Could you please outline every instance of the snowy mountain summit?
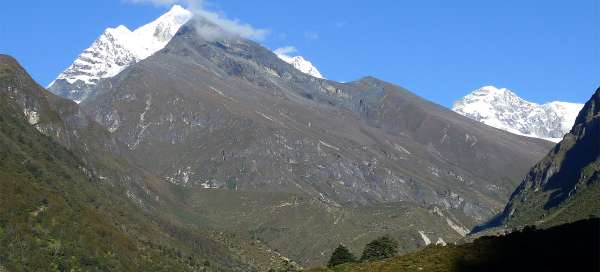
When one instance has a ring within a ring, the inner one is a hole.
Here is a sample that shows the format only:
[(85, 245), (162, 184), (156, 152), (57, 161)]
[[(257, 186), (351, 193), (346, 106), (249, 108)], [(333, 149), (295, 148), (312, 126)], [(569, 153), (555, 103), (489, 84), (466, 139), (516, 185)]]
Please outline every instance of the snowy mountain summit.
[(318, 78), (324, 78), (322, 75), (314, 65), (309, 61), (305, 59), (301, 56), (290, 56), (281, 52), (276, 51), (275, 49), (275, 54), (282, 60), (290, 64), (295, 68), (300, 71), (304, 73), (312, 76)]
[(521, 98), (511, 91), (505, 88), (497, 88), (493, 86), (485, 86), (476, 90), (455, 102), (452, 108), (455, 112), (493, 127), (513, 133), (526, 136), (545, 139), (556, 142), (560, 141), (564, 135), (569, 132), (583, 104), (572, 103), (555, 101), (544, 104), (538, 104), (527, 101)]
[(96, 85), (100, 79), (113, 77), (130, 65), (146, 58), (165, 47), (181, 26), (187, 22), (192, 16), (191, 12), (178, 5), (174, 5), (169, 11), (155, 20), (132, 31), (122, 25), (115, 28), (108, 28), (95, 40), (91, 46), (82, 52), (72, 64), (51, 83), (48, 89), (56, 94), (73, 100), (79, 103), (93, 93)]

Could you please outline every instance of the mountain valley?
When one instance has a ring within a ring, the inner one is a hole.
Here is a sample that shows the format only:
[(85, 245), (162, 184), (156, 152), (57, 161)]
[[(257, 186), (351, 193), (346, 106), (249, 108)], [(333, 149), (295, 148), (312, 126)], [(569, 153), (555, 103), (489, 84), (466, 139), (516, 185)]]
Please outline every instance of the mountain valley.
[[(152, 56), (125, 69), (121, 74), (100, 83), (98, 95), (81, 103), (85, 111), (131, 149), (133, 155), (147, 169), (183, 190), (197, 191), (226, 190), (239, 193), (222, 194), (230, 201), (243, 197), (249, 203), (263, 195), (294, 195), (287, 199), (274, 201), (252, 210), (264, 210), (265, 214), (246, 217), (242, 203), (233, 206), (233, 223), (216, 217), (216, 229), (237, 224), (245, 228), (236, 230), (243, 236), (261, 230), (259, 238), (305, 266), (323, 262), (328, 255), (326, 243), (321, 238), (305, 239), (305, 229), (291, 227), (286, 219), (266, 225), (273, 217), (270, 207), (292, 202), (298, 197), (298, 213), (303, 214), (322, 213), (333, 221), (320, 220), (314, 228), (336, 232), (347, 224), (352, 232), (342, 233), (333, 241), (351, 243), (357, 233), (370, 232), (366, 237), (353, 241), (357, 245), (377, 235), (366, 219), (368, 214), (390, 214), (378, 219), (382, 232), (394, 225), (397, 217), (414, 213), (423, 215), (407, 231), (411, 236), (396, 234), (396, 237), (411, 237), (404, 244), (407, 250), (424, 244), (420, 231), (436, 240), (453, 241), (465, 235), (471, 227), (498, 212), (520, 178), (551, 146), (549, 142), (500, 132), (422, 99), (399, 87), (370, 77), (344, 84), (320, 79), (304, 74), (255, 42), (237, 37), (228, 37), (217, 40), (205, 39), (196, 30), (196, 22), (190, 22), (181, 28), (166, 47)], [(220, 209), (221, 204), (204, 209)], [(251, 219), (253, 224), (241, 224)]]
[[(292, 46), (271, 49), (257, 39), (236, 32), (236, 27), (251, 32), (252, 26), (202, 9), (202, 2), (167, 2), (173, 6), (157, 19), (132, 30), (123, 25), (107, 29), (44, 89), (12, 56), (0, 54), (0, 188), (0, 257), (0, 272), (17, 271), (267, 271), (272, 272), (311, 271), (534, 271), (539, 267), (551, 272), (581, 266), (584, 271), (594, 268), (598, 247), (600, 175), (600, 87), (585, 104), (558, 102), (538, 104), (524, 100), (508, 89), (484, 86), (455, 102), (450, 110), (395, 84), (368, 75), (345, 83), (327, 79), (336, 76), (325, 68), (327, 78)], [(556, 244), (572, 250), (567, 254), (557, 255)], [(557, 264), (560, 256), (570, 263), (565, 266)], [(553, 260), (541, 264), (529, 257)], [(339, 31), (346, 23), (334, 24)]]

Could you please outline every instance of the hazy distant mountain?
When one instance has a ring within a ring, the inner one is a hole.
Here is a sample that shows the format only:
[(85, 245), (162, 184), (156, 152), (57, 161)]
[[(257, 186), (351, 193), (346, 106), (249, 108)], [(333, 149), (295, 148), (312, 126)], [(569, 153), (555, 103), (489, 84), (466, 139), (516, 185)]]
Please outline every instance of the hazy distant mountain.
[(563, 140), (552, 149), (548, 155), (533, 167), (516, 190), (502, 213), (484, 227), (506, 226), (510, 228), (533, 224), (548, 225), (556, 225), (587, 218), (591, 216), (600, 216), (600, 206), (597, 201), (600, 197), (600, 87), (585, 105), (578, 115), (574, 125), (569, 133), (565, 135)]
[(50, 84), (49, 90), (56, 94), (70, 99), (79, 103), (93, 93), (99, 80), (114, 76), (130, 65), (146, 58), (164, 47), (170, 40), (180, 27), (192, 17), (192, 13), (176, 4), (168, 12), (151, 22), (132, 31), (122, 25), (115, 28), (109, 28), (87, 49), (82, 52), (73, 63)]
[(207, 40), (197, 31), (199, 22), (190, 22), (183, 26), (166, 47), (152, 56), (131, 66), (116, 76), (101, 83), (99, 94), (82, 104), (84, 108), (130, 148), (144, 165), (176, 186), (184, 202), (193, 204), (199, 216), (224, 229), (231, 229), (260, 240), (285, 255), (304, 264), (322, 262), (331, 244), (343, 242), (352, 247), (361, 247), (375, 236), (390, 233), (401, 240), (405, 251), (423, 244), (422, 233), (435, 240), (453, 241), (463, 236), (470, 227), (496, 213), (503, 205), (521, 177), (551, 147), (547, 141), (519, 136), (483, 125), (423, 99), (395, 85), (370, 77), (344, 84), (309, 76), (283, 61), (272, 52), (252, 41), (231, 36)]
[(561, 102), (556, 101), (540, 105), (535, 103), (529, 102), (519, 97), (510, 90), (503, 88), (499, 89), (493, 86), (486, 86), (474, 91), (461, 99), (455, 102), (452, 109), (458, 113), (496, 128), (517, 134), (532, 137), (540, 138), (556, 142), (560, 141), (563, 135), (569, 131), (573, 124), (578, 113), (584, 104)]

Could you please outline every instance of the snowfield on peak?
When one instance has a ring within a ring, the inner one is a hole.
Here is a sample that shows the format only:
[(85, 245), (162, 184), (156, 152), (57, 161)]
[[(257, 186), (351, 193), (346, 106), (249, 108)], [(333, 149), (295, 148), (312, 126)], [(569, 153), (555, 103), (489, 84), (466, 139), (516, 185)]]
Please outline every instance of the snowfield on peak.
[(285, 54), (278, 53), (276, 49), (275, 53), (280, 59), (290, 64), (295, 68), (300, 71), (306, 74), (310, 75), (314, 77), (323, 79), (324, 77), (322, 75), (314, 65), (309, 61), (305, 59), (301, 56), (289, 56)]
[(484, 86), (467, 95), (454, 103), (452, 110), (460, 114), (493, 127), (516, 134), (549, 140), (555, 142), (559, 142), (565, 134), (569, 132), (583, 104), (572, 103), (555, 101), (543, 104), (539, 104), (527, 101), (521, 98), (509, 89), (503, 88), (497, 88), (493, 86)]
[[(155, 20), (132, 31), (125, 26), (121, 25), (115, 28), (108, 28), (93, 42), (91, 46), (83, 51), (71, 65), (49, 84), (48, 89), (56, 94), (79, 103), (94, 94), (99, 80), (114, 77), (130, 65), (145, 59), (166, 46), (182, 25), (193, 17), (193, 13), (178, 5), (174, 5), (169, 11)], [(290, 56), (275, 52), (279, 58), (302, 72), (317, 78), (323, 78), (322, 74), (314, 67), (312, 63), (301, 56)]]
[(165, 47), (181, 26), (193, 17), (191, 12), (178, 5), (174, 5), (169, 11), (155, 20), (132, 31), (122, 25), (115, 28), (108, 28), (95, 40), (91, 46), (83, 51), (72, 64), (51, 83), (48, 88), (56, 94), (73, 100), (79, 103), (91, 94), (100, 79), (113, 77), (130, 65), (146, 58)]

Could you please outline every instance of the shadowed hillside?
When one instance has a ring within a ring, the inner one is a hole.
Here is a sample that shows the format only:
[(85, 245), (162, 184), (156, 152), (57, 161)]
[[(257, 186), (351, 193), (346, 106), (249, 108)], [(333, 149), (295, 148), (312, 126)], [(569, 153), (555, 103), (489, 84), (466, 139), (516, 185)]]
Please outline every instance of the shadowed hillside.
[(495, 237), (491, 236), (478, 238), (474, 242), (461, 245), (431, 246), (417, 252), (381, 261), (366, 263), (340, 265), (330, 269), (320, 268), (308, 270), (312, 272), (359, 272), (392, 271), (396, 272), (411, 271), (438, 271), (459, 272), (486, 271), (490, 272), (499, 271), (600, 271), (600, 219), (594, 218), (541, 230), (530, 227), (502, 236)]
[(570, 132), (564, 136), (563, 140), (552, 149), (547, 156), (534, 166), (514, 192), (504, 210), (488, 223), (474, 229), (474, 233), (491, 228), (513, 228), (534, 224), (542, 226), (553, 226), (587, 218), (591, 216), (600, 216), (600, 206), (598, 202), (600, 194), (600, 88), (598, 88), (580, 112)]

